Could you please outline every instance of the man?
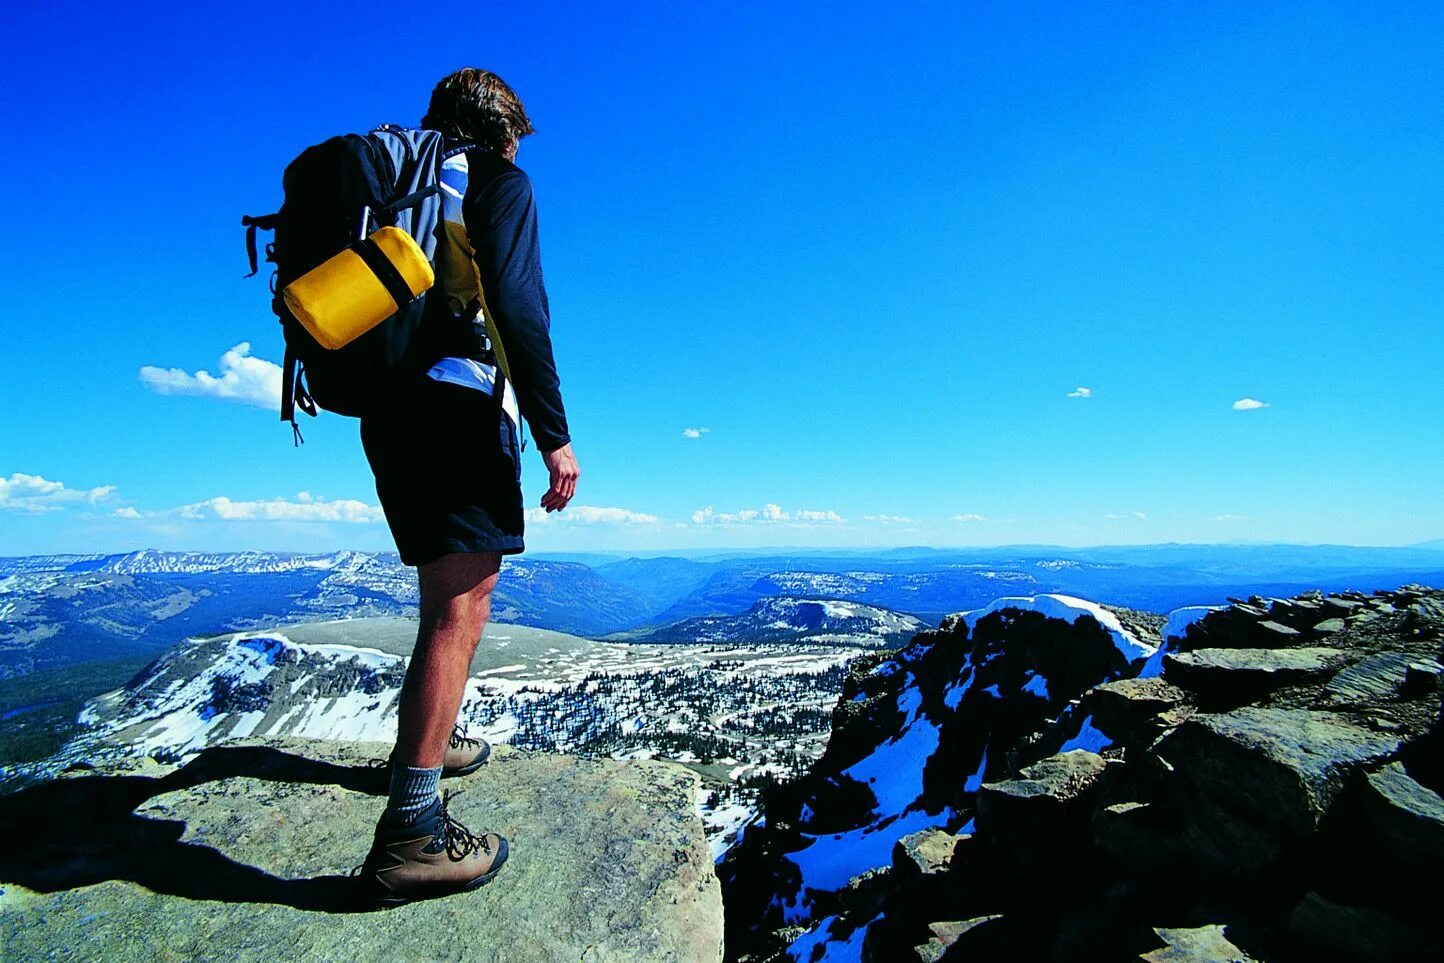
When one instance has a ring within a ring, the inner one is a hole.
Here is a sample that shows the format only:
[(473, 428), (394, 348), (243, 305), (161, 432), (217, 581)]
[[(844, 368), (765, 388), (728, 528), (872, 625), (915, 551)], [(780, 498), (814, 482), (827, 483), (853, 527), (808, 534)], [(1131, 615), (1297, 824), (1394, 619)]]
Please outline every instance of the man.
[(573, 496), (578, 478), (550, 342), (548, 304), (542, 277), (531, 181), (514, 162), (520, 139), (534, 132), (519, 96), (494, 73), (467, 67), (437, 84), (421, 126), (446, 133), (449, 143), (475, 145), (445, 162), (441, 177), (443, 226), (437, 242), (437, 285), (429, 292), (423, 329), (440, 360), (385, 412), (361, 419), (361, 437), (381, 503), (404, 563), (419, 567), (420, 631), (402, 689), (388, 803), (360, 875), (375, 899), (388, 905), (475, 888), (494, 877), (508, 857), (507, 841), (496, 833), (475, 834), (451, 817), (439, 792), (439, 778), (466, 774), (484, 762), (490, 748), (455, 725), (472, 656), (485, 626), (503, 555), (523, 551), (519, 413), (526, 420), (550, 474), (550, 487), (540, 500), (547, 512), (563, 510)]

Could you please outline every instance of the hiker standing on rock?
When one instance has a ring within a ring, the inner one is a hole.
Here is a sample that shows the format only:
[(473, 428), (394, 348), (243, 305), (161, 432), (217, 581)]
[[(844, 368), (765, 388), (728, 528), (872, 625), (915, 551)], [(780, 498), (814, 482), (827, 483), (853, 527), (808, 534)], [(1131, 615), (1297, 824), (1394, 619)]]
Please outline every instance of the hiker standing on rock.
[(479, 768), (491, 749), (456, 725), (471, 660), (484, 628), (503, 555), (524, 551), (518, 412), (525, 418), (551, 478), (540, 504), (549, 512), (563, 510), (575, 493), (579, 470), (572, 450), (549, 333), (549, 306), (543, 282), (531, 181), (514, 162), (520, 139), (535, 132), (519, 97), (498, 75), (469, 67), (445, 77), (435, 88), (422, 127), (445, 134), (447, 146), (474, 145), (441, 161), (436, 286), (428, 295), (423, 330), (473, 330), (475, 338), (447, 341), (447, 353), (396, 400), (361, 418), (361, 437), (380, 501), (404, 564), (419, 567), (420, 631), (400, 695), (398, 737), (391, 761), (389, 799), (360, 875), (376, 899), (387, 904), (472, 889), (494, 877), (508, 856), (507, 841), (496, 833), (473, 834), (450, 815), (438, 789), (441, 777), (463, 775)]

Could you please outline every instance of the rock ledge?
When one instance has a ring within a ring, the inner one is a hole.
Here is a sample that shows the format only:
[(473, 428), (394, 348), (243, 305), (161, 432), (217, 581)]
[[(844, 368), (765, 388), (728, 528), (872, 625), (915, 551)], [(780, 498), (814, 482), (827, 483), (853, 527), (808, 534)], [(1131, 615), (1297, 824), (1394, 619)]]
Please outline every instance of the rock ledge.
[(463, 791), (450, 806), (471, 829), (503, 832), (511, 841), (512, 859), (496, 880), (478, 891), (385, 911), (357, 911), (349, 871), (364, 857), (384, 791), (384, 770), (372, 765), (387, 749), (375, 744), (288, 740), (210, 748), (179, 768), (140, 759), (66, 777), (0, 799), (0, 829), (11, 842), (0, 855), (0, 941), (7, 957), (34, 959), (176, 960), (199, 958), (314, 960), (716, 960), (721, 953), (722, 913), (720, 893), (695, 805), (697, 777), (685, 768), (665, 763), (592, 760), (499, 748), (480, 772), (442, 785)]

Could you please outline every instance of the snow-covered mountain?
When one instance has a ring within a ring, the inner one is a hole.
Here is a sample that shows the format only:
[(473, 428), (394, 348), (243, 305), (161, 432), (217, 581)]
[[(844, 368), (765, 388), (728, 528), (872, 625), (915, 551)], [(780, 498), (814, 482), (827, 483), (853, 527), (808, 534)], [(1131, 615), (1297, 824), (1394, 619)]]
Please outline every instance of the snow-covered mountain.
[(801, 598), (786, 596), (773, 596), (758, 600), (747, 612), (740, 615), (697, 617), (641, 633), (628, 633), (626, 637), (639, 641), (695, 643), (711, 642), (733, 644), (791, 642), (809, 644), (842, 645), (878, 648), (898, 645), (924, 627), (924, 623), (911, 615), (861, 603), (824, 598)]
[[(97, 570), (125, 574), (193, 574), (213, 572), (224, 572), (236, 574), (254, 574), (312, 570), (324, 571), (353, 570), (377, 560), (378, 556), (354, 551), (344, 551), (316, 555), (249, 551), (218, 553), (142, 551), (107, 558)], [(399, 566), (399, 558), (380, 555)]]
[[(701, 809), (716, 856), (729, 844), (738, 825), (753, 817), (760, 786), (804, 771), (826, 744), (828, 711), (841, 690), (847, 663), (862, 653), (854, 646), (784, 643), (662, 645), (603, 642), (522, 626), (491, 623), (472, 665), (460, 716), (472, 733), (527, 749), (624, 758), (664, 758), (708, 766)], [(80, 715), (81, 731), (53, 757), (21, 772), (0, 770), (0, 778), (40, 779), (72, 763), (116, 756), (182, 757), (239, 738), (312, 738), (387, 742), (395, 737), (399, 694), (417, 626), (412, 619), (378, 618), (293, 625), (283, 631), (242, 632), (184, 642), (171, 648), (123, 687), (90, 700)]]
[(287, 572), (299, 570), (327, 570), (353, 565), (358, 558), (390, 557), (400, 564), (394, 553), (375, 555), (351, 551), (317, 554), (248, 551), (211, 553), (147, 550), (105, 555), (44, 555), (0, 559), (0, 576), (22, 572), (99, 572), (117, 574), (197, 574), (206, 573), (253, 574)]
[(395, 738), (395, 704), (406, 669), (404, 658), (375, 649), (341, 645), (306, 645), (277, 634), (239, 634), (215, 639), (187, 641), (169, 651), (128, 686), (91, 701), (82, 713), (86, 744), (112, 743), (134, 753), (180, 755), (243, 736), (296, 737), (360, 740)]

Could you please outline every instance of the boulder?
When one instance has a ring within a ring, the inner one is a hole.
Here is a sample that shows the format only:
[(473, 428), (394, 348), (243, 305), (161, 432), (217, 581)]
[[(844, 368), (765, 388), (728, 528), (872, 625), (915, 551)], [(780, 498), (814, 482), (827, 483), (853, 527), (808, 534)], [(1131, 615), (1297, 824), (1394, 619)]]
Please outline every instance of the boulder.
[(1328, 958), (1365, 961), (1369, 963), (1389, 963), (1400, 960), (1438, 958), (1425, 949), (1423, 936), (1385, 911), (1373, 908), (1337, 905), (1315, 892), (1309, 892), (1295, 907), (1288, 920), (1290, 932), (1302, 942), (1314, 947)]
[(1339, 671), (1325, 686), (1325, 696), (1332, 703), (1346, 705), (1371, 704), (1392, 700), (1404, 685), (1408, 674), (1408, 665), (1416, 659), (1403, 652), (1384, 652), (1367, 658)]
[(1095, 846), (1119, 862), (1133, 867), (1153, 865), (1157, 855), (1148, 841), (1155, 832), (1152, 821), (1153, 813), (1150, 804), (1138, 801), (1125, 801), (1102, 806), (1095, 812), (1092, 823)]
[(1399, 738), (1362, 728), (1345, 715), (1323, 711), (1250, 706), (1219, 714), (1198, 713), (1159, 742), (1155, 752), (1173, 765), (1182, 777), (1211, 798), (1291, 836), (1303, 836), (1313, 832), (1353, 771), (1375, 764), (1398, 751)]
[(977, 820), (984, 839), (993, 833), (1006, 840), (1012, 833), (1062, 829), (1070, 812), (1083, 816), (1084, 802), (1107, 766), (1106, 760), (1094, 753), (1079, 749), (1053, 755), (1021, 770), (1017, 778), (982, 784), (977, 797)]
[(1322, 610), (1330, 615), (1347, 617), (1364, 608), (1364, 603), (1360, 601), (1336, 596), (1329, 596), (1322, 600)]
[(1105, 683), (1095, 687), (1087, 694), (1088, 710), (1094, 716), (1094, 725), (1117, 740), (1127, 742), (1146, 736), (1155, 736), (1163, 726), (1160, 715), (1183, 704), (1186, 697), (1184, 692), (1160, 677), (1145, 678), (1128, 678)]
[(1421, 660), (1409, 663), (1405, 668), (1405, 677), (1399, 691), (1401, 696), (1407, 699), (1412, 699), (1427, 695), (1437, 690), (1444, 670), (1437, 662)]
[(1250, 698), (1281, 686), (1327, 675), (1344, 664), (1348, 657), (1339, 649), (1323, 647), (1302, 647), (1298, 648), (1205, 648), (1164, 656), (1166, 678), (1206, 696)]
[(695, 804), (699, 778), (684, 767), (658, 762), (580, 759), (497, 747), (487, 767), (455, 783), (465, 790), (449, 803), (453, 815), (474, 830), (498, 830), (511, 842), (511, 859), (495, 880), (476, 891), (375, 913), (358, 904), (351, 869), (364, 858), (385, 793), (384, 745), (289, 741), (208, 749), (186, 765), (166, 767), (147, 762), (106, 764), (93, 774), (41, 784), (0, 799), (0, 827), (10, 841), (0, 855), (0, 944), (9, 959), (48, 959), (61, 947), (84, 947), (87, 958), (114, 960), (254, 959), (315, 960), (717, 960), (722, 936), (722, 900)]
[(1127, 801), (1099, 807), (1092, 819), (1094, 845), (1118, 864), (1149, 874), (1165, 869), (1170, 875), (1182, 873), (1191, 879), (1256, 877), (1276, 862), (1285, 848), (1277, 833), (1246, 814), (1217, 804), (1188, 786), (1153, 803)]
[(1389, 858), (1432, 873), (1444, 864), (1444, 798), (1412, 778), (1401, 763), (1394, 762), (1367, 776), (1362, 791), (1361, 822), (1358, 828), (1362, 840), (1385, 851)]
[(1275, 642), (1280, 645), (1288, 644), (1298, 639), (1302, 635), (1298, 630), (1282, 623), (1270, 620), (1262, 620), (1257, 623), (1257, 630), (1260, 638), (1269, 642)]
[(1229, 941), (1225, 934), (1225, 927), (1221, 925), (1210, 925), (1194, 928), (1155, 928), (1154, 932), (1166, 945), (1162, 948), (1142, 954), (1140, 958), (1148, 963), (1253, 963), (1253, 958)]
[(950, 866), (954, 851), (959, 841), (959, 837), (938, 828), (930, 828), (903, 837), (894, 844), (892, 860), (894, 873), (899, 881), (933, 879), (946, 874)]
[(946, 963), (953, 960), (975, 959), (995, 946), (994, 934), (1000, 927), (1001, 915), (994, 914), (965, 920), (928, 923), (929, 940), (915, 948), (915, 959), (921, 963)]

